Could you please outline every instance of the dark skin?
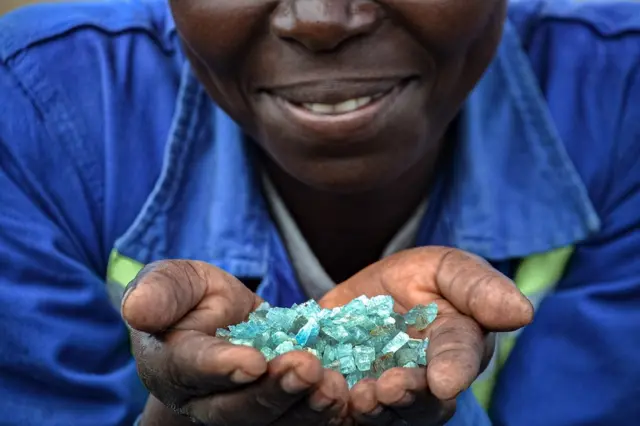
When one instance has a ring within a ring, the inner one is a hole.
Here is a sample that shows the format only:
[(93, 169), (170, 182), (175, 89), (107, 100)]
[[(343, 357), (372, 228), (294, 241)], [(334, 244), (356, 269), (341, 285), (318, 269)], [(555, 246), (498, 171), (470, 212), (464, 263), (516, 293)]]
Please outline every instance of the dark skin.
[(344, 304), (359, 295), (391, 294), (400, 312), (435, 300), (443, 315), (421, 335), (430, 337), (428, 369), (392, 369), (376, 381), (364, 381), (349, 391), (342, 375), (322, 369), (318, 360), (306, 353), (292, 352), (268, 362), (253, 348), (232, 346), (214, 337), (214, 329), (242, 321), (262, 301), (237, 280), (213, 266), (190, 261), (167, 261), (150, 266), (132, 283), (123, 304), (123, 316), (132, 329), (133, 347), (140, 375), (152, 394), (145, 410), (143, 426), (190, 424), (186, 416), (205, 425), (260, 425), (339, 424), (390, 425), (401, 420), (419, 426), (443, 424), (454, 412), (456, 395), (468, 388), (491, 355), (493, 347), (489, 331), (514, 330), (532, 321), (532, 307), (507, 279), (477, 257), (447, 248), (431, 247), (407, 251), (377, 262), (384, 246), (427, 194), (445, 142), (447, 127), (489, 63), (499, 42), (506, 6), (506, 0), (170, 0), (172, 11), (194, 71), (213, 100), (241, 125), (262, 150), (262, 162), (318, 259), (339, 285), (319, 303), (328, 307)]
[[(234, 0), (174, 0), (169, 2), (194, 70), (213, 100), (234, 118), (266, 153), (267, 166), (284, 200), (317, 257), (337, 283), (378, 259), (382, 248), (427, 193), (446, 129), (491, 59), (500, 38), (506, 6), (506, 0)], [(300, 120), (287, 104), (306, 102), (332, 103), (397, 88), (382, 106), (361, 119), (335, 121)]]
[(401, 314), (417, 304), (438, 303), (440, 313), (437, 319), (423, 332), (411, 331), (412, 336), (430, 339), (427, 368), (395, 368), (387, 371), (376, 381), (361, 381), (349, 391), (343, 377), (334, 371), (323, 369), (318, 359), (306, 352), (289, 352), (269, 362), (254, 348), (233, 345), (214, 336), (217, 328), (242, 321), (263, 301), (234, 277), (206, 263), (184, 260), (159, 262), (148, 266), (130, 285), (123, 304), (123, 316), (132, 329), (132, 343), (140, 377), (152, 393), (143, 416), (143, 425), (187, 425), (192, 420), (203, 425), (351, 425), (393, 425), (400, 421), (419, 426), (443, 425), (454, 413), (456, 396), (469, 386), (486, 365), (493, 351), (493, 341), (484, 330), (503, 331), (513, 330), (530, 323), (533, 314), (531, 305), (509, 280), (481, 259), (457, 250), (443, 247), (424, 247), (399, 253), (369, 266), (327, 294), (319, 303), (325, 307), (341, 306), (359, 295), (391, 294), (396, 301), (396, 308)]

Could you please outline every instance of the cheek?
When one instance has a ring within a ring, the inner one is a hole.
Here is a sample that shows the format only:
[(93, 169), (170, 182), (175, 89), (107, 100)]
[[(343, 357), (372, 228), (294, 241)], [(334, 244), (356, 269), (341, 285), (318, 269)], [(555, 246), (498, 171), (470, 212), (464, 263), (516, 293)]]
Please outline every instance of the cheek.
[(277, 6), (278, 0), (169, 0), (176, 27), (185, 47), (185, 51), (194, 73), (203, 84), (212, 99), (248, 132), (253, 134), (254, 119), (245, 88), (250, 75), (245, 75), (252, 53), (257, 47), (265, 29), (272, 9)]
[(192, 52), (196, 56), (218, 72), (236, 74), (253, 43), (267, 27), (269, 13), (278, 5), (278, 0), (170, 0), (171, 10), (178, 30), (184, 43)]
[(391, 12), (398, 17), (423, 45), (427, 49), (437, 55), (453, 55), (466, 48), (486, 32), (487, 27), (494, 16), (505, 8), (506, 0), (383, 0)]

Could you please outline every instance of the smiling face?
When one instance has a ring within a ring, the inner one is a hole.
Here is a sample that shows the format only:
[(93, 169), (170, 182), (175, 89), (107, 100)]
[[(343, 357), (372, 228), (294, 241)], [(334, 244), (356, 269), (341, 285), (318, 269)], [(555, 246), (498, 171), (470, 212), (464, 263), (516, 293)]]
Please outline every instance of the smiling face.
[(170, 0), (176, 24), (195, 72), (212, 99), (243, 127), (277, 165), (292, 176), (309, 186), (335, 191), (364, 191), (388, 183), (408, 172), (426, 158), (436, 156), (447, 127), (493, 57), (500, 38), (506, 7), (505, 0)]

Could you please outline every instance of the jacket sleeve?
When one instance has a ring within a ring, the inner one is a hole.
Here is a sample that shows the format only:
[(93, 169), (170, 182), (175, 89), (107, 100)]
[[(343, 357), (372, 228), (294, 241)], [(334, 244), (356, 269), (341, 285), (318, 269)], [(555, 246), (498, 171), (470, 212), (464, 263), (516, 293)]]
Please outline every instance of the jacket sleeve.
[[(554, 292), (543, 300), (535, 316), (534, 323), (523, 331), (501, 374), (493, 401), (491, 416), (495, 425), (597, 426), (638, 424), (640, 417), (640, 270), (640, 103), (640, 76), (638, 62), (638, 36), (614, 39), (619, 50), (592, 49), (584, 69), (595, 73), (588, 77), (602, 87), (589, 87), (580, 99), (581, 115), (590, 109), (595, 113), (574, 131), (592, 128), (604, 129), (611, 127), (610, 137), (596, 138), (594, 143), (587, 137), (581, 138), (571, 149), (571, 154), (577, 161), (601, 219), (601, 232), (577, 246), (563, 278)], [(560, 88), (568, 87), (574, 77), (568, 77)], [(586, 103), (592, 96), (603, 102)], [(606, 52), (606, 62), (600, 60), (601, 52)], [(566, 48), (558, 45), (558, 52)]]
[(66, 131), (73, 131), (64, 117), (45, 123), (43, 111), (32, 101), (29, 93), (4, 63), (0, 62), (0, 306), (0, 403), (1, 423), (12, 425), (51, 425), (104, 426), (133, 424), (147, 396), (138, 378), (129, 349), (128, 335), (117, 310), (109, 302), (104, 280), (109, 242), (103, 241), (101, 230), (101, 185), (98, 164), (87, 157), (78, 162), (74, 146), (51, 136), (52, 124)]

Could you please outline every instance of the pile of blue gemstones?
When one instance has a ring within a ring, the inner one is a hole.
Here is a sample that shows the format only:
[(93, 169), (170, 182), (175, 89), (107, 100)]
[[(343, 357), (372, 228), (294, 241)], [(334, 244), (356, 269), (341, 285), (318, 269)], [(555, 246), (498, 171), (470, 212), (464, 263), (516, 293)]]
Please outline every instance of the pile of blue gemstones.
[(386, 370), (396, 367), (416, 368), (427, 364), (426, 353), (428, 339), (413, 339), (406, 332), (409, 326), (422, 331), (436, 319), (438, 306), (434, 302), (426, 306), (418, 305), (403, 315), (393, 312), (394, 302), (392, 297), (384, 295), (370, 298), (360, 296), (346, 305), (332, 309), (323, 309), (313, 300), (288, 308), (271, 307), (266, 302), (250, 315), (247, 321), (217, 331), (216, 335), (227, 340), (233, 344), (250, 346), (259, 350), (268, 361), (279, 355), (295, 350), (308, 351), (321, 360), (323, 367), (341, 372), (351, 387), (364, 378), (378, 378)]

